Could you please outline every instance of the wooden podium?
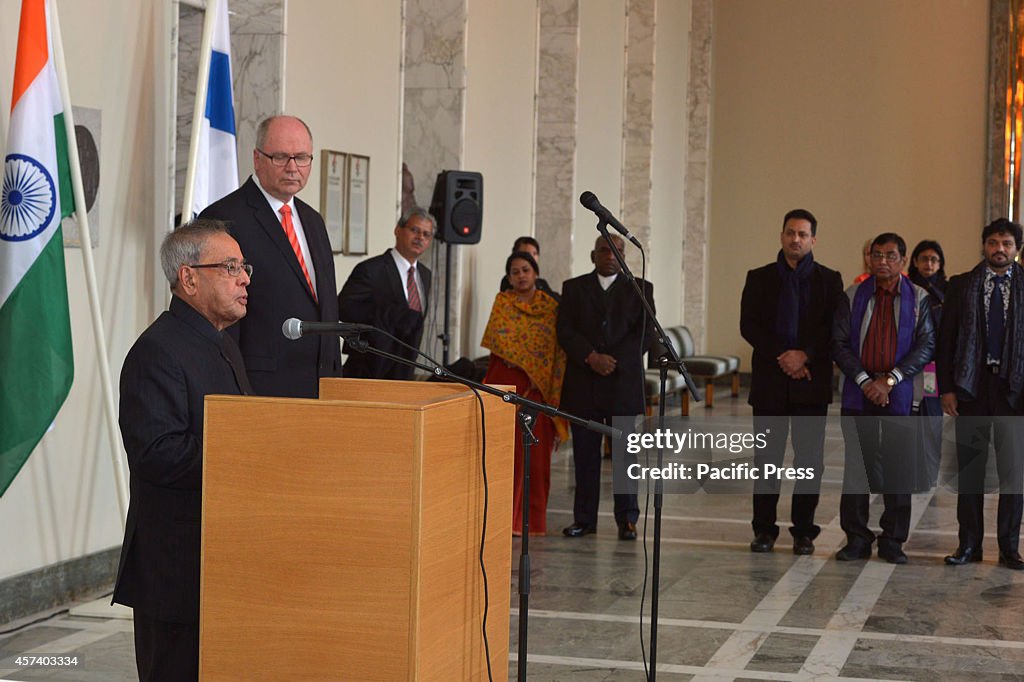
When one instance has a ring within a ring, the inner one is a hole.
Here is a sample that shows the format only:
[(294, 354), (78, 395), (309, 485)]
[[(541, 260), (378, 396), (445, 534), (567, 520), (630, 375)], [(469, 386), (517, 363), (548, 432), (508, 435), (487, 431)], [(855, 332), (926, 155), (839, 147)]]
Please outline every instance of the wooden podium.
[[(487, 665), (482, 631), (484, 587), (479, 558), (485, 496), (482, 468), (480, 406), (473, 392), (458, 384), (344, 379), (322, 380), (319, 400), (215, 396), (206, 397), (200, 627), (200, 676), (202, 680), (486, 680)], [(508, 666), (514, 407), (483, 393), (486, 421), (487, 522), (484, 558), (488, 583), (487, 633), (493, 679), (507, 680)]]

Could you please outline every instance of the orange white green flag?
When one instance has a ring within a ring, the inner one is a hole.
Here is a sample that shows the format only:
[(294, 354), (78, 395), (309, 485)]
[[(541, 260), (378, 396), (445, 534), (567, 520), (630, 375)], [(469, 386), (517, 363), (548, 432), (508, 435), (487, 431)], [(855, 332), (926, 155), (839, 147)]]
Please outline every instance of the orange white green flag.
[(15, 65), (11, 109), (0, 196), (0, 496), (5, 491), (53, 421), (68, 394), (73, 378), (73, 358), (61, 220), (74, 212), (63, 105), (56, 72), (49, 14), (54, 8), (45, 0), (23, 0)]

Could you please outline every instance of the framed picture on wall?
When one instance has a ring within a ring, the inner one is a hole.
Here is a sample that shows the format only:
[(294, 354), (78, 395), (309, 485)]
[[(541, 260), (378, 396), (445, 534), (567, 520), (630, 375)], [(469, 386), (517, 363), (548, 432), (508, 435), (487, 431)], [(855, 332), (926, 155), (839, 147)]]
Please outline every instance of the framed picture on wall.
[(348, 169), (348, 155), (342, 152), (326, 149), (321, 151), (320, 198), (320, 211), (325, 223), (332, 252), (339, 253), (343, 251), (345, 242), (345, 223), (348, 201), (347, 193), (348, 189), (347, 175)]
[(348, 158), (347, 181), (347, 217), (345, 231), (344, 254), (349, 255), (365, 255), (367, 251), (368, 195), (369, 169), (370, 157), (349, 153)]

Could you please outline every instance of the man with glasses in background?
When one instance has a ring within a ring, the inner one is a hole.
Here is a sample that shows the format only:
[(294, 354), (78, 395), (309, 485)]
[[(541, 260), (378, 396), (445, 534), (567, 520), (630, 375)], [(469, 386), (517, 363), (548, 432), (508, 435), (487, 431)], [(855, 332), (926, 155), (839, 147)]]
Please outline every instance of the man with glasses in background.
[(282, 115), (266, 119), (258, 125), (253, 156), (254, 173), (240, 188), (206, 208), (200, 216), (228, 221), (238, 244), (261, 276), (249, 290), (250, 314), (228, 331), (237, 339), (256, 395), (317, 398), (320, 377), (341, 376), (340, 344), (335, 336), (307, 336), (294, 341), (284, 338), (281, 324), (290, 317), (306, 321), (338, 322), (334, 261), (323, 219), (316, 210), (296, 197), (308, 180), (314, 155), (310, 130), (300, 118)]
[(881, 533), (878, 537), (878, 556), (892, 564), (903, 564), (908, 560), (901, 547), (909, 535), (916, 427), (912, 419), (898, 419), (910, 415), (913, 397), (913, 378), (934, 357), (935, 334), (927, 292), (900, 273), (906, 264), (906, 242), (896, 233), (882, 233), (871, 242), (871, 277), (847, 289), (847, 298), (836, 312), (833, 324), (833, 357), (845, 377), (842, 392), (842, 428), (846, 446), (843, 491), (840, 503), (840, 521), (848, 543), (835, 554), (840, 562), (870, 558), (876, 535), (868, 526), (870, 501), (869, 493), (882, 493), (884, 508), (880, 521)]
[(207, 394), (252, 394), (238, 345), (224, 330), (246, 316), (252, 266), (245, 262), (238, 245), (221, 221), (199, 219), (168, 234), (161, 247), (160, 262), (173, 294), (170, 306), (138, 339), (126, 356), (121, 373), (119, 423), (130, 470), (130, 503), (113, 601), (133, 608), (136, 657), (140, 681), (198, 679), (200, 566), (203, 450), (204, 399)]
[[(398, 339), (402, 344), (380, 333), (368, 333), (364, 338), (372, 347), (409, 359), (415, 358), (415, 351), (407, 347), (418, 348), (422, 337), (431, 284), (431, 271), (418, 260), (431, 243), (437, 222), (425, 208), (414, 206), (405, 211), (394, 228), (395, 246), (381, 254), (361, 262), (355, 267), (338, 296), (338, 304), (342, 320), (346, 322), (370, 324)], [(347, 360), (344, 367), (345, 377), (409, 380), (413, 378), (413, 368), (366, 352), (357, 351), (346, 345)]]

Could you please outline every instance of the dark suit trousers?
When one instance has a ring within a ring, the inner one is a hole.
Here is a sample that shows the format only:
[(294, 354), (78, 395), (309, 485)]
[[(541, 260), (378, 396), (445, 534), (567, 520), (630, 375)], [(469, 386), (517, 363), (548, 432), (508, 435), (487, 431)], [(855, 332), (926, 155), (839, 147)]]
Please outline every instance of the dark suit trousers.
[[(602, 434), (572, 424), (573, 451), (575, 470), (574, 523), (596, 526), (601, 492), (602, 444)], [(636, 494), (614, 494), (614, 516), (617, 524), (628, 522), (636, 523), (639, 516), (639, 509)], [(592, 415), (580, 415), (578, 416), (611, 425), (612, 421), (611, 416)]]
[[(804, 536), (813, 539), (819, 535), (821, 528), (813, 522), (819, 499), (820, 482), (823, 471), (823, 450), (827, 405), (809, 406), (792, 406), (782, 405), (777, 409), (754, 408), (754, 433), (767, 432), (766, 447), (755, 450), (755, 465), (762, 473), (766, 464), (782, 465), (790, 431), (794, 454), (793, 467), (814, 468), (815, 474), (813, 481), (800, 481), (792, 497), (790, 534), (795, 537)], [(752, 526), (755, 534), (766, 533), (776, 538), (779, 534), (777, 517), (780, 483), (778, 479), (756, 481), (754, 489)]]
[(199, 632), (197, 623), (174, 623), (156, 620), (143, 616), (136, 610), (134, 614), (134, 636), (137, 666), (140, 682), (181, 682), (198, 679), (199, 655)]
[(885, 408), (869, 408), (862, 411), (843, 408), (842, 428), (846, 447), (843, 488), (840, 504), (840, 522), (850, 545), (869, 546), (876, 540), (874, 532), (868, 528), (870, 493), (882, 493), (884, 509), (880, 520), (881, 534), (878, 538), (879, 545), (900, 545), (908, 539), (910, 522), (916, 436), (916, 417), (890, 415)]
[(981, 548), (984, 535), (984, 502), (985, 476), (990, 441), (994, 445), (1000, 489), (997, 516), (997, 534), (999, 549), (1006, 554), (1018, 551), (1024, 499), (1021, 494), (1022, 476), (1021, 456), (1014, 450), (1020, 448), (1022, 429), (1017, 423), (1022, 412), (1011, 407), (999, 377), (987, 371), (980, 372), (977, 390), (978, 398), (972, 401), (959, 401), (958, 410), (960, 415), (955, 422), (959, 479), (957, 507), (960, 548)]

